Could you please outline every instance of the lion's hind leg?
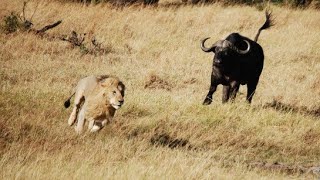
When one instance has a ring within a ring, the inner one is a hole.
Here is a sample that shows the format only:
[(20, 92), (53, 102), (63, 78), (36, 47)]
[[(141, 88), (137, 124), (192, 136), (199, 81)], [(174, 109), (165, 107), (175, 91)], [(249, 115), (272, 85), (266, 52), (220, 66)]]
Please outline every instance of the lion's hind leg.
[(84, 104), (80, 111), (78, 115), (77, 124), (75, 128), (75, 129), (78, 134), (82, 134), (81, 133), (83, 130), (84, 125), (85, 121), (85, 106)]
[(77, 92), (75, 96), (74, 103), (74, 107), (72, 112), (68, 120), (69, 127), (70, 126), (72, 126), (75, 122), (76, 121), (79, 110), (80, 109), (82, 104), (84, 103), (85, 99), (83, 95), (84, 91), (83, 90), (78, 92)]

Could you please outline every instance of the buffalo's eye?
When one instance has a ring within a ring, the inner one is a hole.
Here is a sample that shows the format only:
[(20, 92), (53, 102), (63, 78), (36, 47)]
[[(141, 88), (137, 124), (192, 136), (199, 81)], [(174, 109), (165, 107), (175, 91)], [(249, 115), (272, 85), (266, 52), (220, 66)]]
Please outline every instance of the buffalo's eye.
[(227, 56), (228, 54), (227, 50), (226, 52), (225, 50), (223, 53), (223, 56)]

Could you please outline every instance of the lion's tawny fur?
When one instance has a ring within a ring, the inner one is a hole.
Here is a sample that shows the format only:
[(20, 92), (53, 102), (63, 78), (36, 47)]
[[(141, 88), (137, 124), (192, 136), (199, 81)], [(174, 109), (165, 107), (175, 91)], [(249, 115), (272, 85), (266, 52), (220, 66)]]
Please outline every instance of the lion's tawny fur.
[[(75, 89), (75, 93), (74, 107), (73, 111), (70, 116), (68, 123), (71, 127), (77, 119), (78, 120), (76, 130), (79, 134), (82, 131), (85, 120), (89, 120), (89, 128), (91, 131), (95, 128), (95, 131), (100, 129), (108, 122), (112, 119), (116, 111), (116, 109), (120, 108), (123, 103), (123, 100), (125, 88), (124, 84), (116, 77), (112, 76), (103, 75), (101, 76), (91, 76), (81, 79)], [(70, 101), (71, 96), (70, 98), (65, 102)], [(99, 126), (94, 128), (93, 126)]]

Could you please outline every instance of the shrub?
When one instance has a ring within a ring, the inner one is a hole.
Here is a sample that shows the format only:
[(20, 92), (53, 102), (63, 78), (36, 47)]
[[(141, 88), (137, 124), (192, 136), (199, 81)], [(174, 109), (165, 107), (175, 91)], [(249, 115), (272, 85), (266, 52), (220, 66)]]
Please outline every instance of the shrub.
[(3, 31), (7, 34), (12, 33), (18, 30), (18, 29), (21, 25), (21, 23), (18, 17), (15, 13), (12, 12), (10, 15), (5, 17), (4, 20), (4, 24), (2, 26)]
[(22, 31), (29, 30), (32, 26), (33, 24), (28, 20), (24, 20), (20, 19), (16, 13), (12, 12), (11, 13), (9, 16), (5, 16), (3, 24), (1, 26), (2, 31), (7, 34), (15, 32), (18, 30), (24, 30)]

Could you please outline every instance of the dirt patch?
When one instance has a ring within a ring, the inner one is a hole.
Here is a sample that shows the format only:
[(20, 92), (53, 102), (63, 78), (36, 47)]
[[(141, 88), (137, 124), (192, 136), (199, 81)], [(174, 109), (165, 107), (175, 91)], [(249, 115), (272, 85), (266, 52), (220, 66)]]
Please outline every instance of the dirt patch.
[(6, 148), (8, 144), (12, 143), (14, 141), (14, 137), (13, 136), (10, 132), (8, 128), (6, 127), (4, 123), (1, 122), (0, 125), (0, 151)]
[(193, 84), (197, 82), (198, 80), (195, 78), (191, 78), (187, 80), (184, 80), (183, 83), (185, 84)]
[(153, 74), (151, 74), (147, 76), (144, 84), (144, 88), (147, 89), (164, 89), (168, 91), (171, 91), (172, 87), (172, 85), (167, 81), (157, 75)]

